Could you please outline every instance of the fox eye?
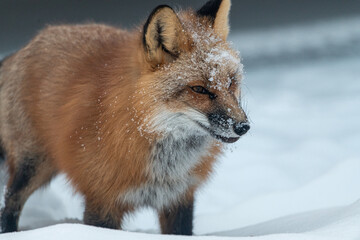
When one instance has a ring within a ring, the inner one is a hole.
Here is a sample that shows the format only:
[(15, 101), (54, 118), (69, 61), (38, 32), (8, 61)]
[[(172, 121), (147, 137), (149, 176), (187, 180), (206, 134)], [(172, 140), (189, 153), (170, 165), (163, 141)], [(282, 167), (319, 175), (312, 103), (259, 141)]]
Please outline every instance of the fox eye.
[(201, 94), (205, 94), (209, 95), (209, 98), (213, 100), (214, 99), (216, 99), (217, 95), (216, 95), (205, 88), (201, 86), (195, 86), (190, 88), (192, 89), (192, 90), (197, 93)]
[(209, 94), (209, 91), (203, 87), (201, 86), (195, 86), (190, 88), (192, 89), (192, 90), (197, 93), (204, 94)]
[(230, 77), (229, 78), (229, 82), (228, 89), (230, 89), (230, 88), (234, 83), (238, 83), (237, 82), (235, 75), (234, 75)]

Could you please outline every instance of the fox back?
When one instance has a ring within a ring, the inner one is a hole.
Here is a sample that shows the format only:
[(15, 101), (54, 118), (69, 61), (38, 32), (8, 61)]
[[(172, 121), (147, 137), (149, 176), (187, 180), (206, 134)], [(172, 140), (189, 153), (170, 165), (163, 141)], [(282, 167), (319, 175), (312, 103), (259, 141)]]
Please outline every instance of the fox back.
[(1, 142), (6, 155), (10, 174), (1, 222), (3, 232), (16, 231), (20, 212), (27, 198), (38, 188), (47, 183), (58, 173), (65, 173), (76, 190), (85, 197), (84, 223), (92, 225), (120, 229), (123, 216), (142, 206), (152, 207), (158, 210), (162, 233), (192, 235), (193, 204), (195, 191), (209, 176), (212, 171), (214, 162), (221, 152), (222, 144), (235, 142), (250, 129), (247, 118), (240, 105), (240, 86), (242, 75), (242, 67), (238, 53), (234, 51), (226, 40), (229, 32), (228, 19), (230, 0), (211, 0), (198, 11), (191, 10), (176, 12), (169, 6), (163, 5), (155, 8), (142, 28), (130, 32), (101, 24), (50, 26), (43, 30), (25, 47), (5, 60), (0, 70), (0, 130)]

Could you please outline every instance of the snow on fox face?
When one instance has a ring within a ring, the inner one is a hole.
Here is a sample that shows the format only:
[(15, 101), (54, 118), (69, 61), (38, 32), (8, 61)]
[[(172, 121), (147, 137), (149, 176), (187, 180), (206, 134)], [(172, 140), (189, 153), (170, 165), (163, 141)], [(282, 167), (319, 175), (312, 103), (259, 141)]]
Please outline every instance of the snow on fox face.
[(234, 142), (249, 129), (246, 116), (240, 105), (240, 86), (243, 70), (243, 65), (241, 64), (239, 54), (230, 48), (229, 43), (219, 38), (213, 30), (205, 27), (199, 23), (193, 23), (183, 24), (186, 31), (190, 36), (188, 44), (191, 44), (191, 51), (183, 52), (175, 61), (165, 65), (156, 72), (158, 84), (154, 87), (162, 91), (162, 97), (156, 100), (162, 102), (163, 107), (151, 121), (151, 126), (158, 131), (169, 132), (178, 129), (181, 134), (197, 134), (201, 135), (208, 134), (224, 142)]
[(177, 136), (202, 135), (210, 135), (224, 142), (234, 142), (249, 130), (249, 125), (245, 114), (240, 105), (240, 82), (242, 77), (243, 69), (238, 52), (234, 51), (226, 40), (228, 33), (228, 12), (230, 5), (229, 0), (220, 5), (217, 16), (209, 16), (202, 11), (194, 12), (189, 11), (177, 13), (171, 9), (164, 7), (155, 11), (145, 26), (144, 35), (145, 58), (150, 66), (150, 71), (144, 75), (141, 81), (142, 86), (136, 86), (140, 89), (146, 89), (148, 95), (153, 96), (153, 101), (146, 103), (145, 114), (141, 126), (142, 130), (167, 134), (177, 131)]

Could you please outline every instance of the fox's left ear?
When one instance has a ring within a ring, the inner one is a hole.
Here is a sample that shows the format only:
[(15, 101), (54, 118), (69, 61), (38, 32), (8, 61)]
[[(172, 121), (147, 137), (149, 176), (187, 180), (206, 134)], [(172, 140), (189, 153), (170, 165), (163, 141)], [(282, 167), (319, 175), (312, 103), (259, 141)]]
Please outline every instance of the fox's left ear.
[(166, 5), (161, 5), (153, 10), (144, 26), (143, 33), (143, 43), (145, 50), (145, 54), (148, 62), (153, 66), (161, 64), (170, 62), (177, 58), (180, 54), (183, 49), (183, 46), (185, 42), (185, 34), (181, 23), (177, 15), (172, 8)]
[(197, 15), (203, 17), (208, 17), (211, 22), (216, 33), (224, 40), (226, 40), (229, 33), (229, 15), (231, 4), (231, 0), (209, 0), (203, 7), (197, 11)]

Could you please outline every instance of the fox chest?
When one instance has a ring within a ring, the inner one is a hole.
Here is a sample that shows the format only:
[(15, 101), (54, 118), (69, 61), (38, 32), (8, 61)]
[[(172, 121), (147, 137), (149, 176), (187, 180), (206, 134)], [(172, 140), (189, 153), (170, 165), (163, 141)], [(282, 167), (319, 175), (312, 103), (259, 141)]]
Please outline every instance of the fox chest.
[(191, 170), (201, 161), (201, 157), (207, 154), (208, 146), (208, 140), (204, 137), (191, 137), (184, 139), (178, 139), (172, 136), (170, 136), (158, 142), (154, 145), (150, 156), (148, 168), (146, 170), (147, 180), (148, 181), (141, 186), (127, 192), (121, 197), (124, 202), (137, 206), (150, 206), (159, 209), (170, 206), (181, 200), (188, 189), (198, 183), (199, 181), (194, 174), (191, 174)]

